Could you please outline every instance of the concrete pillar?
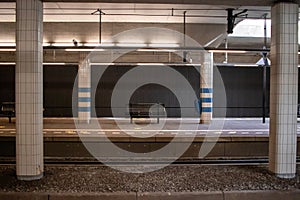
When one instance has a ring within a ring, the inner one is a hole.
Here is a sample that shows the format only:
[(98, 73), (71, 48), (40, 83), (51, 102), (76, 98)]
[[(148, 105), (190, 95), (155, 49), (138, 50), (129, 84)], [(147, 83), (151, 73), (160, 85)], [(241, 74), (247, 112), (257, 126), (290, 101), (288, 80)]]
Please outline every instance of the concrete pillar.
[(201, 110), (200, 123), (208, 124), (211, 122), (212, 118), (212, 114), (213, 96), (213, 54), (211, 53), (203, 53), (203, 56), (201, 64), (200, 73), (200, 81), (201, 81), (200, 86), (200, 90)]
[(16, 3), (16, 171), (18, 179), (23, 180), (33, 180), (41, 178), (44, 170), (43, 163), (43, 48), (42, 44), (43, 40), (43, 5), (41, 0), (17, 0)]
[(270, 76), (271, 80), (270, 97), (270, 127), (269, 150), (269, 169), (279, 177), (284, 178), (294, 178), (296, 171), (296, 156), (297, 134), (297, 105), (298, 83), (298, 5), (291, 3), (281, 3), (283, 2), (274, 4), (271, 11), (272, 19), (271, 54), (271, 69)]
[(86, 59), (79, 63), (78, 74), (78, 118), (79, 122), (85, 123), (89, 123), (90, 122), (91, 114), (91, 69), (89, 61)]

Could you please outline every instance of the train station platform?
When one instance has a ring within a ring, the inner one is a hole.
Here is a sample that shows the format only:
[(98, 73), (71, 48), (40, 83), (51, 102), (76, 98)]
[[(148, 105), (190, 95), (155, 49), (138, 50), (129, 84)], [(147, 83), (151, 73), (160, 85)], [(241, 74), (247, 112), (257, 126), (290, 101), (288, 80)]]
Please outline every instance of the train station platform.
[[(141, 119), (136, 119), (133, 124), (130, 124), (130, 119), (126, 118), (91, 118), (91, 124), (95, 124), (94, 122), (98, 122), (102, 128), (97, 128), (93, 125), (91, 125), (89, 130), (85, 130), (86, 134), (94, 133), (96, 132), (100, 134), (106, 134), (115, 133), (112, 135), (119, 135), (123, 132), (133, 132), (133, 134), (142, 134), (147, 135), (154, 131), (157, 132), (157, 131), (168, 134), (179, 134), (188, 135), (192, 132), (197, 132), (197, 135), (216, 134), (224, 136), (253, 136), (268, 135), (269, 129), (269, 120), (266, 118), (266, 123), (262, 123), (262, 118), (214, 118), (213, 121), (218, 125), (199, 124), (199, 118), (163, 118), (161, 123), (157, 124), (150, 119), (143, 118)], [(76, 126), (73, 118), (44, 118), (44, 134), (49, 135), (49, 134), (58, 135), (72, 135), (77, 134), (77, 131), (84, 131), (77, 127)], [(0, 118), (0, 135), (15, 134), (15, 122), (9, 123), (7, 118)], [(119, 125), (129, 127), (132, 129), (119, 129)], [(297, 129), (300, 136), (300, 122)], [(148, 125), (151, 124), (150, 130), (148, 127), (142, 127)], [(180, 124), (182, 127), (178, 128)], [(90, 127), (87, 124), (86, 127)]]
[[(286, 199), (295, 200), (300, 198), (299, 171), (299, 164), (297, 168), (297, 177), (293, 179), (281, 179), (268, 172), (266, 163), (255, 164), (239, 163), (230, 164), (226, 163), (206, 164), (184, 163), (176, 162), (158, 170), (145, 173), (128, 173), (128, 168), (146, 167), (150, 168), (165, 163), (147, 163), (143, 157), (143, 153), (151, 152), (166, 145), (178, 135), (178, 145), (188, 142), (187, 138), (193, 138), (191, 145), (178, 160), (198, 160), (199, 151), (203, 143), (216, 142), (212, 150), (203, 160), (255, 159), (268, 157), (268, 145), (269, 129), (268, 120), (264, 125), (260, 118), (241, 118), (213, 119), (222, 123), (222, 129), (216, 129), (199, 123), (198, 119), (193, 118), (185, 119), (170, 118), (166, 119), (162, 128), (158, 127), (162, 124), (151, 123), (151, 129), (147, 127), (150, 123), (149, 119), (141, 119), (130, 125), (130, 119), (122, 118), (107, 118), (93, 119), (92, 123), (96, 121), (104, 128), (99, 129), (95, 128), (77, 129), (72, 118), (44, 118), (44, 144), (45, 166), (44, 177), (40, 180), (29, 182), (16, 180), (14, 163), (0, 166), (0, 199), (71, 200), (121, 199), (146, 200), (163, 199), (170, 200), (189, 199), (194, 200), (198, 199), (209, 200), (270, 199), (275, 200)], [(134, 159), (126, 157), (109, 157), (113, 161), (134, 161), (129, 163), (123, 163), (111, 162), (110, 165), (118, 165), (117, 170), (98, 162), (67, 163), (58, 161), (71, 160), (84, 161), (93, 159), (91, 153), (84, 147), (81, 136), (86, 142), (104, 146), (108, 143), (107, 138), (114, 144), (121, 148), (130, 152), (140, 153), (141, 157)], [(8, 123), (7, 118), (0, 118), (0, 151), (1, 159), (9, 159), (15, 157), (15, 123)], [(129, 129), (120, 129), (118, 125), (123, 125)], [(300, 142), (300, 135), (298, 131), (298, 147)], [(182, 123), (182, 128), (178, 128), (178, 123)], [(298, 157), (300, 152), (298, 148)]]
[[(44, 150), (45, 158), (93, 158), (91, 154), (85, 147), (86, 143), (93, 144), (97, 144), (104, 148), (109, 146), (108, 141), (127, 151), (131, 152), (140, 153), (141, 157), (145, 153), (155, 151), (167, 145), (172, 141), (176, 141), (179, 146), (191, 142), (189, 148), (181, 155), (180, 159), (198, 159), (200, 150), (203, 143), (215, 143), (213, 149), (204, 157), (213, 159), (250, 158), (268, 158), (269, 125), (268, 118), (264, 125), (261, 118), (236, 118), (214, 119), (215, 126), (211, 126), (203, 124), (199, 124), (199, 119), (195, 118), (172, 118), (162, 119), (159, 124), (149, 119), (137, 119), (132, 125), (129, 118), (104, 118), (92, 119), (91, 125), (80, 125), (77, 129), (73, 118), (44, 118)], [(8, 118), (0, 118), (0, 154), (3, 157), (15, 157), (15, 123), (8, 123)], [(298, 144), (297, 155), (300, 156), (300, 123), (298, 126)], [(169, 157), (176, 157), (176, 145), (170, 152)], [(110, 158), (119, 156), (108, 154), (102, 156)], [(101, 128), (94, 126), (95, 122), (99, 123)]]

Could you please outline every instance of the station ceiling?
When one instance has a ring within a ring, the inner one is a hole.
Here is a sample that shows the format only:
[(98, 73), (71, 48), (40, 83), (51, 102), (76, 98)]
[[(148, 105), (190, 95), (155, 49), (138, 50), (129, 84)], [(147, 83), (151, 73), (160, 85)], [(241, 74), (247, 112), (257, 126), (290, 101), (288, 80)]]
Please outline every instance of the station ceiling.
[[(199, 1), (180, 0), (171, 1), (169, 0), (134, 0), (130, 1), (116, 0), (108, 1), (111, 3), (105, 3), (105, 1), (97, 0), (80, 1), (78, 0), (63, 0), (59, 1), (51, 0), (44, 0), (44, 22), (99, 22), (99, 17), (90, 14), (98, 9), (100, 9), (106, 14), (102, 16), (102, 22), (134, 22), (157, 23), (183, 23), (183, 14), (186, 10), (187, 23), (227, 24), (227, 13), (226, 9), (231, 8), (235, 9), (234, 13), (237, 13), (247, 9), (247, 18), (258, 19), (267, 12), (269, 17), (271, 1), (254, 0), (250, 1), (235, 1), (231, 0), (215, 1), (197, 0)], [(15, 22), (15, 3), (11, 1), (12, 2), (4, 2), (0, 3), (0, 22)], [(128, 2), (126, 3), (113, 3), (115, 2)], [(242, 16), (239, 20), (245, 19)]]
[[(220, 5), (241, 6), (271, 6), (275, 2), (279, 0), (43, 0), (43, 2), (73, 2), (71, 3), (77, 2), (86, 3), (90, 2), (97, 3), (149, 3), (154, 4), (152, 3), (159, 4), (189, 4), (210, 5)], [(284, 0), (286, 1), (295, 2), (299, 4), (300, 4), (300, 0)], [(3, 2), (15, 2), (15, 0), (3, 0)]]
[[(267, 14), (267, 18), (270, 18), (270, 10), (275, 1), (276, 0), (43, 0), (44, 4), (44, 22), (99, 22), (99, 16), (90, 14), (100, 8), (106, 15), (102, 15), (102, 22), (116, 22), (161, 23), (183, 23), (183, 14), (186, 10), (186, 23), (211, 24), (227, 24), (227, 8), (235, 8), (234, 13), (239, 13), (245, 9), (249, 10), (245, 13), (248, 15), (237, 18), (236, 23), (244, 19), (262, 19), (263, 14)], [(0, 3), (0, 22), (15, 22), (15, 0), (2, 0)], [(300, 0), (290, 0), (299, 4), (300, 4)], [(259, 43), (262, 43), (259, 38)]]

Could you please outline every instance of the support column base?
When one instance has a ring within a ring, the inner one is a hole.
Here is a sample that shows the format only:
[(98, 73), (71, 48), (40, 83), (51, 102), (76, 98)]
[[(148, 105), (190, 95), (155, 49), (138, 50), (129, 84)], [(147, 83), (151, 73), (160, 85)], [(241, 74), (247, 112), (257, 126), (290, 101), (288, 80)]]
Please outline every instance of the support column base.
[(90, 120), (78, 120), (78, 123), (83, 124), (90, 124)]
[(210, 124), (212, 120), (206, 120), (200, 119), (200, 124)]
[(20, 180), (25, 181), (29, 181), (38, 180), (42, 178), (44, 174), (42, 173), (38, 175), (31, 175), (27, 176), (23, 175), (17, 175), (17, 179)]
[(275, 174), (278, 178), (287, 179), (291, 179), (296, 177), (296, 174), (295, 173), (283, 174), (275, 173)]

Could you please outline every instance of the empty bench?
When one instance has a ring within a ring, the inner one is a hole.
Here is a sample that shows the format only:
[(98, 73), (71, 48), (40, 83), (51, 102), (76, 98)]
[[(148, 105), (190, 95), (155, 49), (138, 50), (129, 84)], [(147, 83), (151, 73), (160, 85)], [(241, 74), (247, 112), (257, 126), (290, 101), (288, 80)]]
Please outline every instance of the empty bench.
[(1, 110), (4, 115), (9, 118), (9, 123), (11, 123), (11, 118), (14, 117), (15, 117), (15, 102), (3, 102), (1, 108)]
[(129, 105), (130, 123), (134, 122), (133, 121), (133, 118), (157, 118), (157, 123), (159, 123), (159, 119), (160, 117), (165, 115), (165, 108), (163, 104), (159, 103), (130, 103)]
[[(9, 123), (11, 123), (11, 118), (14, 117), (15, 117), (15, 102), (2, 102), (1, 111), (3, 114), (5, 116), (9, 118)], [(44, 112), (44, 107), (43, 110)]]

